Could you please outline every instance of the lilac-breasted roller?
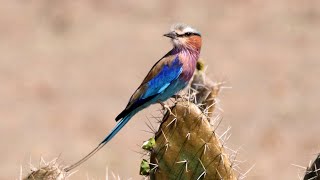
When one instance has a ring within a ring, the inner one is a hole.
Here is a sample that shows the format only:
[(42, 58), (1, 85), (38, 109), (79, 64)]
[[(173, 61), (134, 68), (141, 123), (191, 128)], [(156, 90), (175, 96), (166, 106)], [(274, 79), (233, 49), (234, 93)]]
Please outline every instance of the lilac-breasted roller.
[(202, 41), (200, 33), (190, 26), (183, 24), (174, 24), (172, 27), (170, 32), (163, 35), (171, 39), (173, 45), (173, 49), (160, 59), (151, 69), (140, 85), (131, 97), (126, 107), (116, 118), (117, 124), (107, 136), (95, 149), (82, 159), (73, 165), (70, 166), (64, 169), (67, 172), (73, 169), (88, 159), (99, 150), (114, 137), (135, 114), (152, 104), (165, 101), (187, 86), (194, 73), (201, 48)]

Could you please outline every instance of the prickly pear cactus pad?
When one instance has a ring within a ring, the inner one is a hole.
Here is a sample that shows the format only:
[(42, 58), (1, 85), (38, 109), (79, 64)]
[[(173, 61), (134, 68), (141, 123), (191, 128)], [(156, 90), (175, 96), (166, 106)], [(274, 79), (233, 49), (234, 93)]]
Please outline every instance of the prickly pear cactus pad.
[(177, 103), (172, 109), (172, 113), (168, 112), (165, 116), (155, 137), (156, 144), (151, 153), (150, 164), (155, 164), (155, 166), (150, 173), (150, 178), (155, 180), (170, 179), (208, 179), (212, 180), (217, 179), (222, 179), (226, 180), (232, 179), (236, 179), (227, 156), (212, 129), (207, 117), (203, 113), (196, 105), (187, 101), (183, 101)]

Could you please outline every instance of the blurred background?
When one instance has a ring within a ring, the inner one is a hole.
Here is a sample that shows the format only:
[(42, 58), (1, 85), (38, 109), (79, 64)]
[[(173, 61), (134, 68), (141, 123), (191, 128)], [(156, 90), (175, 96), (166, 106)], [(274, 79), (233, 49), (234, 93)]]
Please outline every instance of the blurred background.
[[(208, 75), (215, 80), (225, 80), (232, 88), (225, 91), (220, 96), (224, 119), (220, 128), (221, 132), (231, 125), (232, 135), (228, 142), (228, 147), (239, 150), (238, 160), (244, 161), (241, 165), (244, 173), (255, 164), (247, 179), (298, 179), (304, 170), (291, 164), (306, 166), (320, 149), (320, 139), (315, 135), (319, 133), (320, 121), (319, 101), (320, 97), (320, 1), (280, 0), (261, 1), (255, 0), (242, 1), (228, 0), (224, 1), (210, 0), (203, 1), (167, 0), (158, 1), (100, 0), (13, 0), (1, 2), (0, 11), (0, 140), (0, 179), (18, 179), (21, 165), (25, 174), (29, 170), (29, 160), (37, 167), (41, 155), (48, 161), (58, 156), (64, 164), (74, 163), (99, 143), (115, 125), (114, 117), (125, 107), (129, 98), (154, 63), (171, 49), (170, 41), (161, 35), (168, 31), (172, 23), (183, 22), (193, 26), (202, 32), (203, 40), (202, 56), (208, 64)], [(135, 116), (132, 120), (108, 145), (82, 166), (72, 179), (103, 179), (106, 167), (123, 178), (142, 179), (139, 175), (139, 166), (142, 159), (140, 145), (152, 135), (146, 132), (148, 128), (145, 124), (152, 115), (156, 114), (160, 106), (154, 105)]]

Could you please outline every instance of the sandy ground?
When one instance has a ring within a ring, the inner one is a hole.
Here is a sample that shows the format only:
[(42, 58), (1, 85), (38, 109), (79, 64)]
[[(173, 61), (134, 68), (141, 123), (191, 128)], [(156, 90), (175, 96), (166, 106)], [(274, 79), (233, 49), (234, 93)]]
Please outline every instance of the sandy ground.
[[(226, 81), (234, 88), (224, 91), (220, 97), (224, 118), (221, 130), (231, 126), (232, 135), (228, 142), (228, 146), (234, 149), (240, 148), (239, 160), (245, 161), (241, 166), (244, 172), (255, 164), (247, 179), (297, 179), (303, 170), (291, 164), (306, 166), (319, 150), (320, 139), (315, 135), (319, 133), (320, 67), (320, 1), (280, 0), (260, 1), (256, 0), (240, 1), (168, 1), (127, 1), (81, 0), (77, 1), (25, 0), (1, 1), (0, 12), (0, 138), (0, 179), (18, 179), (21, 164), (26, 174), (30, 159), (36, 165), (41, 156), (48, 160), (60, 155), (64, 164), (69, 164), (75, 161), (91, 150), (115, 125), (114, 117), (124, 108), (128, 99), (153, 64), (171, 48), (170, 41), (162, 36), (174, 22), (183, 22), (193, 25), (203, 33), (203, 43), (202, 56), (209, 66), (209, 76), (213, 79)], [(143, 131), (148, 129), (144, 122), (161, 107), (156, 105), (136, 115), (118, 136), (94, 157), (81, 167), (72, 179), (104, 179), (105, 167), (124, 178), (143, 179), (138, 174), (142, 157), (139, 153), (141, 143), (152, 135)]]

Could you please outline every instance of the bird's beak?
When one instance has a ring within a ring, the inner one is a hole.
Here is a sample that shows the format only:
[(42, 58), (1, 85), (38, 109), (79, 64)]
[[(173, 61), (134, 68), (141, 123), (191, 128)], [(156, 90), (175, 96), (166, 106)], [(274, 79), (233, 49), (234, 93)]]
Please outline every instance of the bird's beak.
[(175, 32), (174, 31), (164, 34), (165, 37), (168, 37), (172, 39), (176, 39), (177, 36)]

